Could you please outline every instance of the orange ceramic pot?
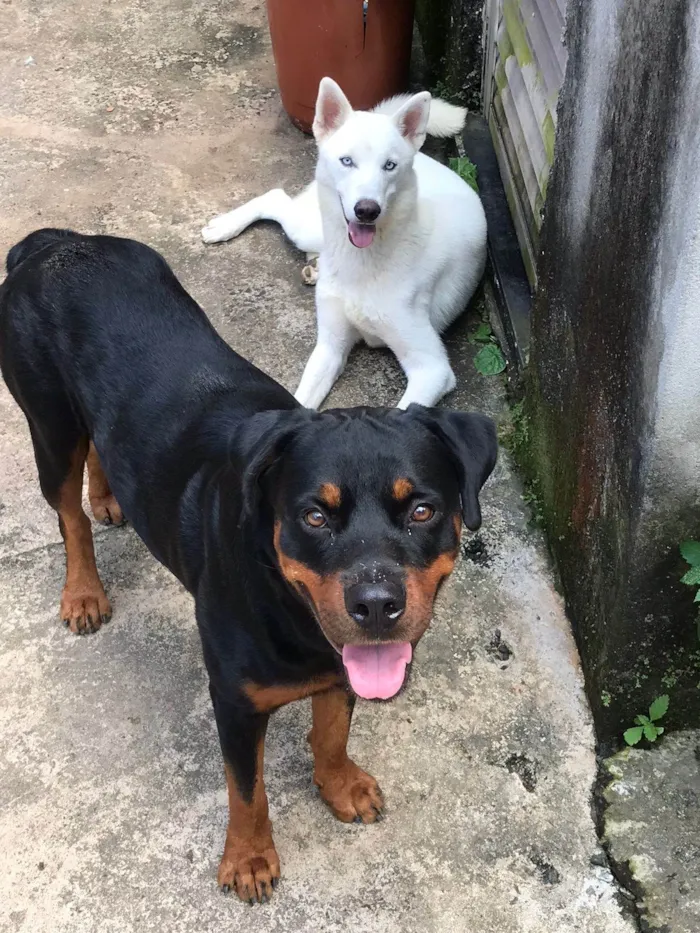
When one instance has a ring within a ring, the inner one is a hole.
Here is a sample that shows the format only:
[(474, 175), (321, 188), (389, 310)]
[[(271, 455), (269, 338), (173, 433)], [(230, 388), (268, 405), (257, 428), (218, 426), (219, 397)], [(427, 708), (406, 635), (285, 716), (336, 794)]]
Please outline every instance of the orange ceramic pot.
[(311, 131), (319, 82), (322, 77), (329, 76), (338, 82), (355, 109), (369, 109), (383, 99), (407, 90), (413, 30), (414, 0), (283, 0), (266, 0), (273, 51), (283, 106), (294, 124), (305, 132)]

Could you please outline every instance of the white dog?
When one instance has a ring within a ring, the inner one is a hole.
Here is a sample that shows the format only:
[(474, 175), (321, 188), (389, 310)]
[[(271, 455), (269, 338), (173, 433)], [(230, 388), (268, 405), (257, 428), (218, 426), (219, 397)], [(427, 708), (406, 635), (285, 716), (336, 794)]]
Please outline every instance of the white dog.
[(361, 339), (372, 347), (387, 345), (396, 355), (406, 375), (407, 387), (398, 407), (405, 408), (412, 403), (432, 406), (457, 383), (439, 334), (462, 312), (482, 277), (486, 253), (486, 220), (479, 196), (453, 171), (419, 152), (427, 135), (452, 136), (464, 126), (464, 110), (432, 98), (428, 92), (393, 98), (370, 112), (354, 111), (338, 85), (328, 77), (320, 83), (313, 128), (319, 151), (315, 182), (294, 199), (278, 188), (212, 220), (201, 232), (206, 243), (230, 240), (258, 219), (275, 220), (300, 250), (320, 254), (316, 299), (318, 338), (296, 393), (298, 402), (314, 409), (320, 405), (343, 370), (351, 348)]

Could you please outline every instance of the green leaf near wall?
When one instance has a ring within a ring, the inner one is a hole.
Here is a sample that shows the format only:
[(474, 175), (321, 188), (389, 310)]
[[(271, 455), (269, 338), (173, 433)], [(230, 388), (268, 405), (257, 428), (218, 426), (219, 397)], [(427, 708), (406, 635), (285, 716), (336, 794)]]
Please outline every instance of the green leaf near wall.
[(638, 744), (641, 740), (643, 733), (643, 727), (637, 726), (629, 729), (624, 732), (624, 739), (627, 745), (632, 746)]
[(700, 567), (700, 541), (688, 540), (681, 544), (680, 549), (682, 556), (691, 567)]
[(649, 709), (649, 716), (652, 721), (655, 721), (661, 718), (667, 713), (669, 706), (669, 695), (663, 695), (654, 700)]
[(477, 169), (475, 164), (467, 157), (459, 157), (449, 159), (449, 167), (461, 177), (472, 189), (478, 193), (477, 174)]
[(496, 375), (504, 371), (506, 367), (506, 362), (500, 349), (496, 344), (487, 344), (476, 355), (474, 362), (477, 371), (483, 375)]

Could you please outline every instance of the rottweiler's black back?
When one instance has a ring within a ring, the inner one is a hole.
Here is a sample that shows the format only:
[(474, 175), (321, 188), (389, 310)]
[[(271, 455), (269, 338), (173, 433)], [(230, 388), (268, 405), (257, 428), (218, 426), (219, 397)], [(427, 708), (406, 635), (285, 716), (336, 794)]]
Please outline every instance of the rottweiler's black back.
[[(127, 517), (138, 525), (139, 517), (148, 514), (148, 525), (135, 528), (166, 565), (179, 572), (158, 541), (172, 541), (172, 529), (158, 528), (176, 518), (183, 489), (205, 460), (198, 447), (203, 442), (225, 443), (225, 430), (206, 428), (224, 409), (232, 431), (238, 419), (264, 409), (297, 407), (291, 395), (228, 347), (158, 253), (137, 241), (107, 236), (86, 236), (63, 230), (39, 230), (12, 248), (7, 260), (9, 276), (0, 288), (0, 361), (5, 381), (37, 432), (51, 429), (56, 420), (76, 423), (61, 425), (67, 436), (79, 429), (93, 440), (113, 490)], [(167, 475), (167, 484), (155, 479)], [(139, 482), (133, 474), (138, 463)]]

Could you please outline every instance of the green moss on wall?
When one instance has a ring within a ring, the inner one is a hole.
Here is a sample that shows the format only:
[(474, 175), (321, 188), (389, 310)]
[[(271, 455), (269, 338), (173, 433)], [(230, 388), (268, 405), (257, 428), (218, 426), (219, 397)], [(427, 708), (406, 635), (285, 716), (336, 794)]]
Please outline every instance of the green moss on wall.
[(548, 112), (545, 117), (541, 129), (547, 159), (550, 165), (553, 163), (556, 131), (555, 125), (551, 113)]
[(530, 64), (534, 61), (525, 29), (520, 14), (520, 0), (505, 0), (503, 7), (503, 14), (509, 37), (520, 67)]

